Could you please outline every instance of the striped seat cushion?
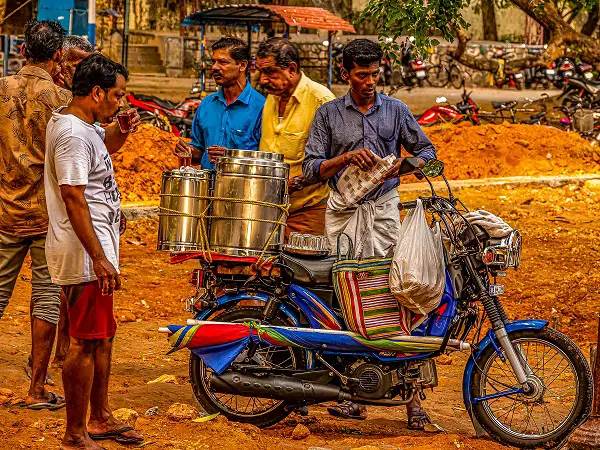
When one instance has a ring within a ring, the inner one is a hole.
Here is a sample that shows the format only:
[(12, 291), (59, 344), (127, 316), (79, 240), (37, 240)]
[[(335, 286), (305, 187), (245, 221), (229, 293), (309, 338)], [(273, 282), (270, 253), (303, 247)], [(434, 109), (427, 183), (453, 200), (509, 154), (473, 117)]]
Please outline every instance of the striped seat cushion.
[(341, 260), (334, 264), (332, 273), (335, 291), (340, 302), (346, 323), (349, 329), (360, 334), (368, 339), (390, 338), (409, 334), (425, 317), (413, 313), (399, 304), (389, 289), (389, 275), (392, 258), (382, 259), (350, 260)]

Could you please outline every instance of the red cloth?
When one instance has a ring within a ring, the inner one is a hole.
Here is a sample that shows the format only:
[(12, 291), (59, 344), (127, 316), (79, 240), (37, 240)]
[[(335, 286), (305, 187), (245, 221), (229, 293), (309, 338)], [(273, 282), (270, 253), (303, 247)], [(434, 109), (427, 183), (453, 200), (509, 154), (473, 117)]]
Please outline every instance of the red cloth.
[(97, 280), (89, 282), (70, 286), (62, 286), (68, 301), (69, 331), (69, 335), (76, 338), (87, 340), (110, 338), (115, 336), (117, 324), (114, 317), (113, 306), (113, 295), (103, 295)]

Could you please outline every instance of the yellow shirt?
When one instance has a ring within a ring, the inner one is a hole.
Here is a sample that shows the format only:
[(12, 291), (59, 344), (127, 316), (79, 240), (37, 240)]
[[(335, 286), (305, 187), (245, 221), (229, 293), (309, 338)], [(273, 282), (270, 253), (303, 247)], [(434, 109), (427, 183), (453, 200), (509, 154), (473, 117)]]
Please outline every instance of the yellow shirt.
[[(259, 150), (264, 152), (283, 153), (285, 162), (290, 163), (290, 178), (302, 175), (302, 165), (305, 155), (305, 148), (311, 126), (317, 109), (323, 104), (334, 99), (334, 94), (324, 86), (309, 79), (306, 75), (302, 73), (300, 81), (286, 106), (283, 119), (279, 122), (279, 97), (268, 95), (263, 111), (261, 140), (259, 146)], [(290, 210), (292, 212), (302, 208), (313, 206), (328, 198), (330, 188), (325, 184), (316, 184), (305, 188), (292, 194), (290, 198), (291, 205)]]

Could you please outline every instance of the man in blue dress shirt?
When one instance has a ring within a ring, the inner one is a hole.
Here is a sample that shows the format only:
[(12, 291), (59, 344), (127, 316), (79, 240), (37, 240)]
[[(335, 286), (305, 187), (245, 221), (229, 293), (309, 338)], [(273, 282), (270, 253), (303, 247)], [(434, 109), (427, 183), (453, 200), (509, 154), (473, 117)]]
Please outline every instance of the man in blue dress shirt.
[[(418, 157), (420, 166), (436, 156), (436, 150), (431, 142), (423, 132), (407, 106), (403, 102), (375, 92), (380, 72), (379, 67), (383, 54), (379, 45), (366, 39), (357, 39), (348, 43), (343, 50), (343, 61), (342, 76), (351, 87), (345, 96), (326, 103), (318, 109), (309, 135), (303, 167), (304, 176), (307, 183), (329, 182), (331, 189), (326, 212), (325, 225), (330, 244), (334, 247), (341, 232), (352, 238), (356, 258), (385, 257), (398, 238), (400, 221), (399, 211), (398, 174), (401, 163), (401, 147), (410, 154)], [(395, 164), (385, 175), (386, 180), (366, 195), (358, 204), (346, 205), (337, 189), (337, 181), (344, 170), (352, 164), (365, 171), (374, 166), (378, 160), (389, 155), (396, 156)], [(419, 395), (415, 394), (412, 401), (407, 405), (408, 419), (408, 428), (420, 430), (430, 423), (430, 419), (420, 404)], [(346, 402), (328, 409), (330, 414), (347, 418), (364, 419), (358, 404)], [(358, 248), (363, 252), (357, 256)]]
[(180, 158), (180, 166), (184, 163), (183, 155), (191, 153), (193, 163), (200, 163), (203, 169), (213, 169), (216, 158), (223, 155), (225, 148), (232, 148), (250, 150), (258, 150), (261, 131), (261, 119), (265, 98), (251, 87), (247, 79), (247, 73), (250, 56), (247, 44), (242, 40), (231, 37), (224, 37), (212, 44), (212, 61), (211, 74), (220, 88), (217, 92), (206, 97), (201, 103), (194, 116), (192, 127), (192, 140), (189, 145), (182, 141), (177, 144), (175, 152)]

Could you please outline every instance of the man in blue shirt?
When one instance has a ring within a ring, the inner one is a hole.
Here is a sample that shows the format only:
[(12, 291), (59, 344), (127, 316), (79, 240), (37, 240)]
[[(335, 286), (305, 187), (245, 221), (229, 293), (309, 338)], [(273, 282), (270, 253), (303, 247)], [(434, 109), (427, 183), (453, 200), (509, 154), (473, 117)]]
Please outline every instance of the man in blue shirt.
[(250, 58), (248, 46), (240, 38), (224, 37), (212, 44), (212, 62), (211, 73), (217, 85), (222, 86), (217, 92), (206, 97), (201, 103), (194, 116), (192, 127), (192, 140), (189, 145), (182, 141), (177, 144), (175, 151), (181, 166), (185, 162), (181, 155), (192, 155), (192, 163), (200, 163), (203, 169), (213, 169), (216, 158), (223, 155), (225, 148), (233, 148), (249, 150), (258, 150), (261, 128), (261, 119), (265, 98), (252, 88), (247, 79), (248, 63)]
[[(403, 102), (375, 92), (380, 72), (379, 67), (383, 54), (379, 45), (366, 39), (357, 39), (344, 46), (342, 76), (351, 87), (345, 96), (326, 103), (318, 109), (308, 138), (303, 166), (303, 173), (307, 183), (329, 182), (331, 189), (326, 212), (325, 229), (333, 249), (341, 232), (352, 238), (356, 258), (385, 257), (398, 238), (400, 221), (398, 188), (399, 182), (398, 174), (401, 163), (401, 146), (410, 154), (418, 157), (420, 166), (437, 155), (434, 146), (420, 128), (409, 109)], [(356, 204), (347, 205), (337, 190), (337, 181), (344, 170), (352, 164), (365, 171), (376, 165), (378, 160), (392, 154), (397, 158), (394, 165), (385, 175), (385, 181), (370, 192)], [(407, 406), (409, 429), (423, 429), (431, 420), (421, 407), (418, 394)], [(357, 404), (347, 402), (328, 409), (330, 414), (347, 418), (364, 419)]]

